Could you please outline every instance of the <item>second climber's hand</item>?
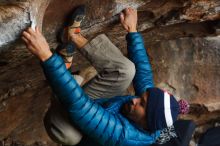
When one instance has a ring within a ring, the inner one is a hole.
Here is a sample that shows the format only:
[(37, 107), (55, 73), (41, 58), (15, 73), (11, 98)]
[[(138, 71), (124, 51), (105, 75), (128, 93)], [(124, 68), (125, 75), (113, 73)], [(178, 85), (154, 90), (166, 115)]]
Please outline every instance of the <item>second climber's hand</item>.
[(31, 27), (29, 28), (23, 32), (22, 37), (22, 39), (25, 43), (29, 51), (37, 57), (42, 61), (45, 61), (52, 56), (52, 52), (51, 52), (48, 44), (45, 38), (36, 26), (36, 28), (35, 32)]
[(124, 9), (121, 13), (120, 16), (120, 20), (122, 25), (128, 33), (129, 32), (137, 32), (137, 10), (134, 9), (129, 7), (129, 8)]

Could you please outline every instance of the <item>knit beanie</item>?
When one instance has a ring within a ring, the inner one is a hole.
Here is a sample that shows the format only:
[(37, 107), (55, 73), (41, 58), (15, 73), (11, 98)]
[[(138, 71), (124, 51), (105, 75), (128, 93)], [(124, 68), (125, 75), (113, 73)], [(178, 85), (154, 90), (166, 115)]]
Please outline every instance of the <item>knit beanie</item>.
[(183, 100), (180, 101), (180, 103), (175, 99), (173, 95), (169, 94), (169, 93), (158, 88), (148, 88), (147, 90), (149, 94), (147, 101), (147, 106), (146, 110), (147, 116), (147, 126), (149, 131), (152, 132), (156, 131), (157, 130), (161, 130), (167, 127), (168, 127), (172, 126), (175, 121), (177, 120), (178, 114), (182, 113), (183, 114), (188, 112), (189, 108), (189, 106), (187, 102)]

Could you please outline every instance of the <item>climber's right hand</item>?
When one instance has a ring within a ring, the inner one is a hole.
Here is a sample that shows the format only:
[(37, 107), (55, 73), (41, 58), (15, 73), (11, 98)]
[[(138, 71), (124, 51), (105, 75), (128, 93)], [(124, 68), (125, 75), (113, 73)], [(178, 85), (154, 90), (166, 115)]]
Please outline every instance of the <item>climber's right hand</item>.
[(45, 38), (39, 30), (37, 26), (35, 30), (35, 32), (31, 27), (29, 28), (22, 33), (22, 39), (25, 43), (29, 51), (37, 57), (42, 61), (45, 61), (52, 56), (52, 52), (51, 52), (48, 44)]
[(121, 13), (120, 16), (121, 23), (127, 32), (137, 32), (137, 10), (134, 9), (129, 7), (129, 8), (124, 9)]

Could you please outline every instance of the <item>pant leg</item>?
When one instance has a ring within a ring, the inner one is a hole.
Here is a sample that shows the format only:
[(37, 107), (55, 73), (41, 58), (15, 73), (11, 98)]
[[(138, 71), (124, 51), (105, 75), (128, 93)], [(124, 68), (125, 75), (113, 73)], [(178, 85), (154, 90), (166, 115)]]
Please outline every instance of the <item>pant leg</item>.
[(119, 49), (103, 34), (101, 34), (96, 37), (87, 44), (85, 45), (83, 49), (80, 49), (81, 53), (88, 59), (98, 72), (98, 75), (95, 77), (85, 85), (83, 87), (84, 91), (91, 97), (94, 98), (109, 97), (113, 97), (118, 95), (122, 95), (126, 90), (132, 81), (135, 74), (135, 67), (133, 63), (121, 53)]
[[(78, 144), (81, 140), (82, 139), (82, 135), (80, 131), (73, 125), (69, 118), (68, 114), (57, 98), (54, 95), (51, 100), (51, 105), (46, 113), (45, 117), (44, 118), (44, 125), (48, 135), (54, 142), (64, 145), (69, 145), (73, 146)], [(73, 75), (74, 79), (76, 80), (79, 85), (81, 84), (83, 79), (79, 76), (75, 75)]]
[(69, 145), (73, 146), (78, 144), (81, 140), (82, 139), (82, 135), (80, 131), (73, 125), (69, 118), (68, 114), (62, 106), (61, 104), (56, 97), (53, 97), (51, 101), (51, 105), (48, 110), (44, 118), (44, 125), (48, 135), (54, 142), (65, 145)]

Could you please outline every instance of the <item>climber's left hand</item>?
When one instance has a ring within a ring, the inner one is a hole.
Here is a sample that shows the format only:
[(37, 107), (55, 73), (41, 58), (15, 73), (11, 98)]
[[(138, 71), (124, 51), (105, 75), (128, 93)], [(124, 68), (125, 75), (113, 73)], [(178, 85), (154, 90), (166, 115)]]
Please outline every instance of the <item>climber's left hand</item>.
[(25, 31), (24, 31), (22, 35), (22, 39), (25, 43), (29, 51), (37, 57), (42, 61), (46, 61), (51, 55), (52, 57), (52, 52), (51, 52), (48, 44), (45, 38), (39, 30), (37, 26), (35, 30), (35, 32), (31, 27), (29, 28)]

